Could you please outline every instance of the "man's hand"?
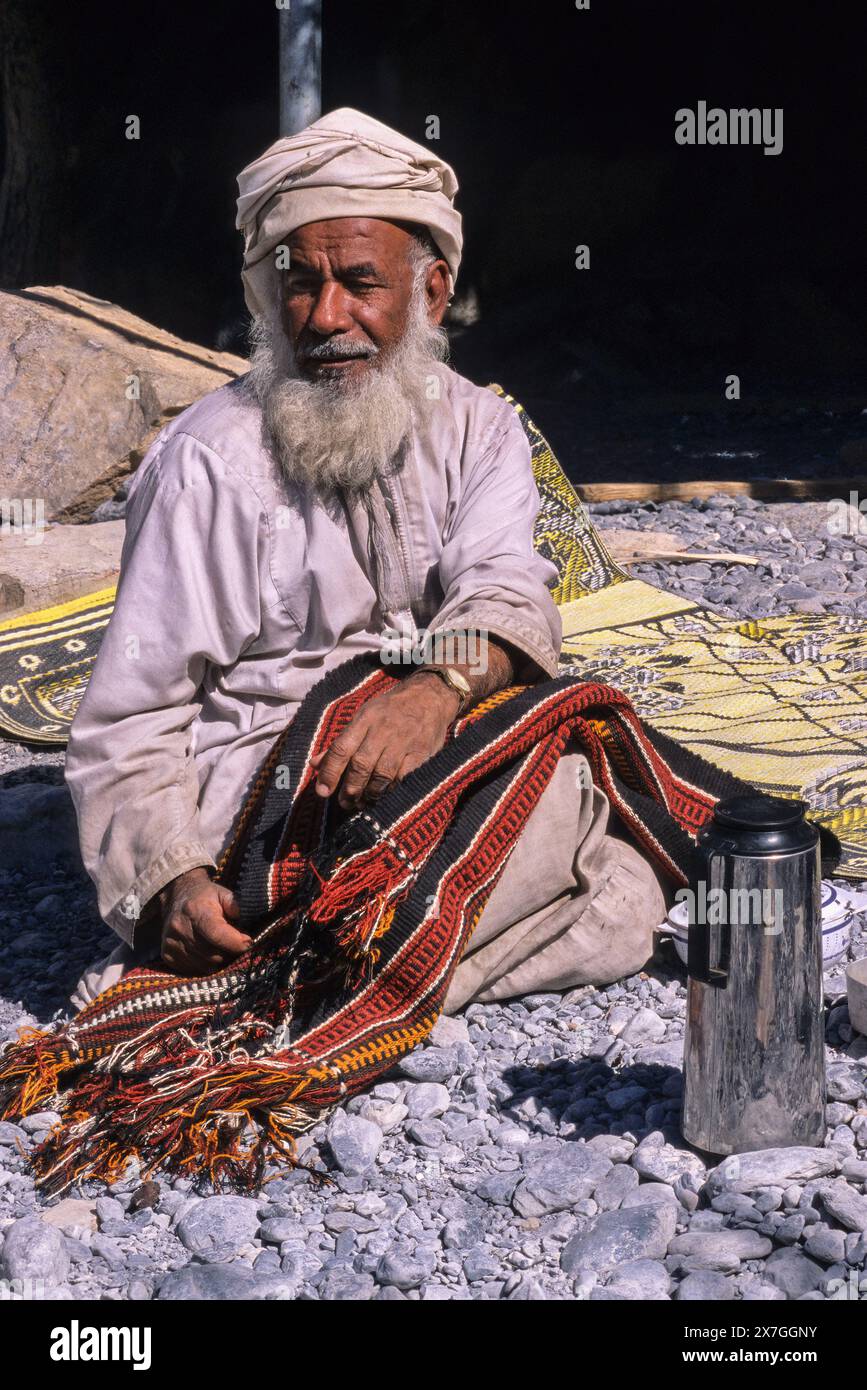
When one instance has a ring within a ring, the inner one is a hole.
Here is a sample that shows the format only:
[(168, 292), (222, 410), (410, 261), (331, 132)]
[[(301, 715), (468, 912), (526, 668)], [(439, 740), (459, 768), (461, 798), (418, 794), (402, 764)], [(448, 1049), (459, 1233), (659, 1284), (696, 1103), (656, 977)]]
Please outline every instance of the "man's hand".
[(212, 882), (204, 866), (187, 871), (170, 882), (158, 895), (163, 920), (161, 957), (164, 963), (183, 975), (204, 975), (223, 967), (251, 946), (251, 938), (231, 924), (240, 916), (239, 905), (230, 889)]
[(459, 708), (459, 698), (435, 674), (418, 671), (366, 704), (328, 749), (311, 760), (317, 772), (316, 792), (327, 797), (339, 786), (338, 803), (345, 810), (355, 810), (363, 803), (372, 801), (443, 747), (447, 731)]

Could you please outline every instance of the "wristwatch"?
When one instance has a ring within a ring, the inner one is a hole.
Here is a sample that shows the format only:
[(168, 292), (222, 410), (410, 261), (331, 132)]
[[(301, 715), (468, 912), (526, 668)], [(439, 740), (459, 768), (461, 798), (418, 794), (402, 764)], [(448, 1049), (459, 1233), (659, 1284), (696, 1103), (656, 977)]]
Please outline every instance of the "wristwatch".
[(457, 714), (462, 715), (468, 707), (472, 699), (472, 689), (469, 683), (459, 670), (450, 666), (425, 665), (421, 669), (426, 672), (430, 672), (440, 677), (447, 686), (460, 697), (460, 703)]

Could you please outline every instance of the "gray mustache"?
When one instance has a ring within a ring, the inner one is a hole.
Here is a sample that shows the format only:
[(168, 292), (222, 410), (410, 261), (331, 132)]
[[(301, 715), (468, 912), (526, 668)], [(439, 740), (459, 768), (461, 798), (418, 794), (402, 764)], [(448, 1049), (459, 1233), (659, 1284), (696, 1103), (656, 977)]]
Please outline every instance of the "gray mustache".
[(332, 340), (319, 344), (300, 354), (302, 360), (341, 359), (361, 356), (367, 358), (377, 355), (379, 349), (372, 345), (354, 344), (337, 340)]

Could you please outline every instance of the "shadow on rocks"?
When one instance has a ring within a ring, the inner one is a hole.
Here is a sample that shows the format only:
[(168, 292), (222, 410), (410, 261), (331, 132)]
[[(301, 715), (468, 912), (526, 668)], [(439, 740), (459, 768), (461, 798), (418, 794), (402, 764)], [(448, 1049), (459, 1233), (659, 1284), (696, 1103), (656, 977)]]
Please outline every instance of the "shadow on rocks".
[(59, 767), (47, 766), (29, 770), (26, 778), (14, 770), (0, 777), (0, 1038), (14, 1036), (21, 1023), (45, 1023), (59, 1010), (67, 1011), (69, 994), (85, 969), (116, 944), (116, 938), (99, 919), (94, 890), (81, 864), (74, 810)]
[(604, 1061), (589, 1059), (575, 1061), (561, 1058), (544, 1067), (513, 1067), (503, 1072), (502, 1083), (512, 1089), (512, 1095), (500, 1097), (500, 1110), (504, 1120), (510, 1119), (534, 1135), (586, 1140), (600, 1134), (632, 1134), (637, 1140), (654, 1131), (662, 1131), (669, 1142), (683, 1143), (679, 1127), (683, 1075), (676, 1068), (660, 1064), (632, 1064), (616, 1071)]

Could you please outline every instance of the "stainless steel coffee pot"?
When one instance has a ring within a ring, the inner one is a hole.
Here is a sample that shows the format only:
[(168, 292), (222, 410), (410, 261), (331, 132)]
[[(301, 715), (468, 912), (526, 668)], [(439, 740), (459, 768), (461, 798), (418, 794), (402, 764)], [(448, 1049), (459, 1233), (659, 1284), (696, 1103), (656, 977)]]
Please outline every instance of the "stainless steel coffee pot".
[(825, 1097), (819, 833), (804, 817), (806, 803), (755, 794), (732, 797), (717, 804), (711, 822), (698, 834), (697, 874), (689, 889), (688, 1003), (685, 1035), (683, 1133), (688, 1142), (710, 1153), (724, 1155), (777, 1146), (818, 1145), (823, 1142)]

